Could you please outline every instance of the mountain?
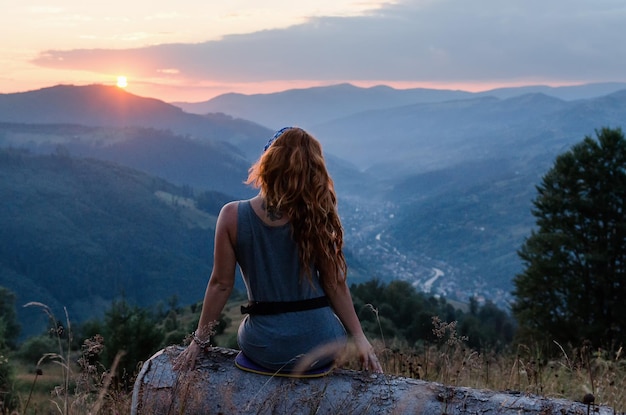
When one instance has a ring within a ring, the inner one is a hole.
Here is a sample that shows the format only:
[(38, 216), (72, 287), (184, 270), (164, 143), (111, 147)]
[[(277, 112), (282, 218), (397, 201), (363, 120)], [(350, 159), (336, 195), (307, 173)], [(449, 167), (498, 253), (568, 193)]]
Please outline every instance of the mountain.
[[(184, 303), (196, 302), (210, 272), (212, 261), (213, 226), (218, 209), (227, 201), (250, 196), (256, 192), (243, 184), (249, 167), (273, 132), (252, 123), (221, 114), (194, 115), (187, 121), (211, 127), (214, 131), (229, 130), (228, 141), (173, 132), (165, 120), (169, 117), (175, 122), (181, 111), (167, 104), (122, 93), (123, 107), (109, 96), (120, 93), (113, 87), (52, 87), (28, 93), (3, 95), (0, 128), (0, 244), (0, 284), (17, 293), (18, 311), (25, 335), (40, 332), (47, 322), (40, 310), (18, 307), (30, 301), (39, 301), (51, 306), (60, 317), (66, 306), (73, 321), (78, 322), (101, 314), (113, 298), (123, 295), (131, 302), (149, 306), (175, 295)], [(338, 188), (358, 185), (360, 173), (348, 164), (329, 155), (328, 164), (336, 167)], [(207, 213), (200, 205), (213, 207)], [(64, 107), (65, 100), (73, 103)]]
[(87, 157), (115, 162), (165, 179), (181, 186), (190, 186), (197, 189), (219, 191), (240, 197), (249, 196), (251, 191), (244, 183), (250, 163), (244, 154), (235, 147), (222, 141), (204, 140), (197, 140), (175, 134), (170, 131), (139, 127), (91, 127), (69, 124), (24, 124), (0, 123), (0, 146), (26, 149), (35, 154), (62, 154), (81, 157)]
[(167, 179), (177, 184), (228, 192), (241, 197), (252, 193), (242, 183), (246, 178), (250, 160), (259, 156), (268, 137), (272, 135), (271, 131), (259, 125), (222, 114), (208, 114), (203, 116), (185, 113), (179, 108), (155, 99), (136, 96), (116, 87), (99, 85), (77, 86), (61, 85), (28, 92), (0, 95), (0, 145), (27, 148), (36, 153), (50, 153), (60, 150), (72, 154), (114, 161)]
[[(180, 185), (188, 185), (195, 188), (215, 190), (241, 197), (251, 196), (252, 190), (243, 184), (249, 167), (261, 155), (263, 147), (273, 131), (252, 122), (221, 113), (200, 115), (186, 113), (179, 108), (155, 99), (140, 97), (113, 86), (94, 85), (82, 86), (61, 85), (33, 91), (0, 95), (0, 146), (24, 148), (39, 154), (49, 154), (61, 151), (73, 155), (114, 161), (166, 179)], [(347, 163), (329, 155), (329, 163), (334, 168), (338, 189), (360, 181), (362, 174)]]
[(626, 89), (626, 83), (622, 82), (602, 82), (600, 83), (590, 83), (577, 85), (553, 87), (541, 85), (499, 88), (484, 92), (483, 94), (491, 95), (503, 99), (526, 94), (542, 93), (562, 100), (569, 101), (598, 98), (622, 90)]
[(427, 104), (418, 104), (375, 111), (369, 111), (317, 125), (313, 129), (328, 151), (351, 162), (361, 169), (370, 169), (372, 173), (385, 178), (430, 171), (452, 166), (470, 160), (483, 160), (505, 157), (525, 163), (527, 158), (548, 154), (552, 156), (600, 127), (623, 125), (626, 120), (624, 109), (626, 90), (588, 100), (565, 101), (542, 94), (527, 94), (506, 99), (487, 97)]
[[(475, 294), (505, 305), (510, 300), (511, 280), (522, 266), (515, 252), (534, 226), (530, 210), (535, 188), (559, 154), (603, 126), (616, 127), (626, 125), (626, 90), (583, 99), (565, 99), (554, 95), (593, 94), (600, 86), (577, 89), (536, 91), (532, 87), (478, 94), (450, 90), (448, 95), (426, 91), (401, 91), (385, 87), (365, 89), (342, 85), (255, 96), (233, 96), (209, 115), (190, 114), (163, 102), (137, 97), (111, 88), (63, 86), (28, 93), (0, 95), (0, 147), (29, 150), (32, 155), (88, 161), (105, 160), (120, 168), (132, 167), (157, 180), (167, 180), (192, 196), (209, 189), (234, 198), (246, 197), (252, 191), (241, 184), (251, 163), (259, 156), (263, 145), (272, 132), (257, 119), (252, 122), (240, 119), (242, 112), (267, 116), (290, 117), (283, 122), (305, 126), (321, 141), (337, 189), (352, 282), (375, 278), (385, 281), (403, 278), (421, 289), (463, 301)], [(49, 199), (63, 199), (68, 190), (56, 185), (74, 179), (48, 174), (55, 179), (33, 196), (32, 203), (44, 206)], [(192, 128), (225, 132), (214, 135), (194, 135)], [(60, 110), (65, 104), (82, 101), (79, 108)], [(99, 253), (76, 250), (77, 259)], [(68, 253), (84, 245), (79, 242), (65, 247)], [(91, 203), (85, 211), (108, 211)], [(37, 230), (54, 229), (53, 225), (43, 224)], [(15, 276), (17, 267), (2, 275)], [(133, 278), (153, 280), (139, 273)], [(11, 211), (22, 218), (21, 209)], [(65, 170), (64, 175), (76, 174), (71, 170)], [(75, 237), (82, 242), (80, 229)], [(27, 236), (35, 239), (36, 231)]]
[[(475, 295), (484, 296), (501, 305), (506, 305), (510, 298), (511, 283), (512, 277), (521, 271), (521, 262), (517, 255), (517, 251), (534, 226), (534, 220), (531, 214), (531, 201), (536, 195), (535, 186), (540, 182), (539, 172), (547, 170), (537, 165), (524, 169), (506, 159), (492, 159), (481, 161), (470, 161), (440, 170), (407, 177), (387, 193), (386, 198), (394, 202), (396, 215), (386, 228), (382, 240), (391, 246), (402, 247), (404, 255), (423, 256), (423, 263), (442, 264), (437, 267), (446, 271), (446, 281), (440, 281), (438, 292), (445, 292), (447, 296), (462, 299)], [(423, 285), (426, 277), (418, 275), (416, 279)]]
[(221, 114), (200, 115), (187, 113), (177, 107), (155, 99), (136, 96), (118, 87), (101, 85), (74, 86), (70, 85), (59, 85), (23, 93), (0, 94), (0, 122), (36, 124), (75, 124), (98, 127), (143, 127), (169, 130), (177, 134), (204, 141), (223, 141), (244, 147), (253, 144), (255, 149), (262, 149), (264, 143), (271, 131), (249, 121), (237, 119)]
[[(462, 299), (474, 295), (484, 295), (504, 306), (510, 300), (511, 280), (521, 270), (522, 264), (516, 253), (534, 225), (531, 200), (536, 196), (535, 187), (554, 162), (555, 157), (601, 127), (620, 127), (626, 125), (626, 91), (619, 91), (598, 98), (568, 102), (542, 94), (527, 94), (506, 99), (488, 97), (429, 104), (420, 104), (384, 110), (364, 112), (316, 126), (315, 130), (328, 151), (351, 162), (386, 184), (380, 186), (384, 191), (371, 197), (380, 203), (377, 222), (362, 239), (370, 241), (365, 266), (383, 275), (406, 279), (423, 289), (432, 289), (427, 282), (435, 275), (443, 275), (434, 287), (437, 293)], [(382, 257), (389, 266), (376, 268)]]
[(422, 89), (399, 90), (384, 86), (361, 88), (347, 83), (331, 86), (289, 90), (277, 93), (248, 95), (232, 93), (221, 95), (205, 102), (195, 103), (185, 103), (179, 102), (173, 103), (188, 112), (200, 114), (222, 112), (239, 118), (248, 119), (276, 130), (284, 126), (295, 125), (305, 128), (331, 119), (344, 117), (357, 112), (387, 108), (423, 102), (436, 102), (471, 97), (471, 92)]
[(501, 88), (475, 93), (464, 91), (420, 88), (406, 89), (396, 89), (383, 85), (367, 88), (356, 87), (350, 84), (341, 84), (329, 86), (289, 90), (275, 93), (246, 95), (231, 93), (218, 96), (207, 101), (194, 103), (177, 102), (172, 103), (190, 113), (203, 114), (221, 112), (240, 118), (250, 120), (275, 130), (288, 125), (297, 125), (308, 129), (318, 124), (325, 123), (357, 113), (373, 110), (381, 110), (415, 104), (435, 103), (484, 97), (491, 97), (505, 99), (527, 94), (543, 94), (566, 101), (600, 97), (626, 88), (626, 83), (598, 83), (573, 86), (551, 87), (541, 85), (512, 88)]
[(90, 159), (82, 159), (59, 155), (34, 155), (15, 149), (0, 149), (0, 267), (0, 284), (16, 293), (18, 310), (25, 334), (39, 333), (47, 321), (40, 310), (20, 307), (31, 300), (48, 304), (60, 318), (65, 306), (74, 323), (102, 314), (113, 299), (123, 295), (132, 302), (146, 307), (175, 296), (183, 303), (199, 302), (212, 266), (213, 231), (218, 210), (205, 201), (213, 199), (220, 205), (230, 198), (222, 194), (209, 192), (203, 194), (203, 205), (185, 189), (155, 177), (116, 164)]
[(59, 123), (75, 123), (79, 119), (81, 125), (92, 126), (151, 126), (156, 127), (179, 123), (186, 119), (193, 119), (178, 108), (164, 103), (159, 100), (135, 96), (120, 88), (102, 85), (75, 86), (69, 85), (57, 85), (57, 86), (26, 92), (0, 95), (0, 112), (3, 121), (21, 123), (40, 123), (44, 124)]

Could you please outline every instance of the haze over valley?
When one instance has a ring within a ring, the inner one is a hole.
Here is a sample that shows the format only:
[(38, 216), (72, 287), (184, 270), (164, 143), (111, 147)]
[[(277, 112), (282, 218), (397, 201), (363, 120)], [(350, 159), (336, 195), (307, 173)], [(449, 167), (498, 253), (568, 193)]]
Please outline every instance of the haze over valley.
[(5, 201), (0, 209), (0, 283), (18, 294), (18, 305), (30, 301), (49, 301), (57, 307), (66, 306), (75, 314), (101, 311), (112, 298), (121, 294), (143, 305), (154, 304), (176, 294), (182, 304), (200, 301), (210, 270), (214, 218), (225, 201), (251, 196), (255, 192), (243, 185), (249, 165), (256, 160), (273, 131), (288, 124), (306, 128), (322, 142), (337, 189), (346, 242), (351, 281), (404, 279), (424, 291), (465, 302), (473, 295), (506, 306), (510, 300), (511, 281), (522, 266), (516, 252), (535, 224), (530, 212), (536, 187), (557, 156), (601, 127), (622, 127), (626, 122), (626, 84), (611, 83), (562, 88), (534, 87), (512, 88), (476, 93), (428, 89), (398, 90), (387, 87), (361, 88), (346, 84), (257, 95), (226, 94), (205, 102), (170, 104), (150, 98), (135, 96), (115, 87), (62, 85), (24, 93), (0, 95), (0, 193)]

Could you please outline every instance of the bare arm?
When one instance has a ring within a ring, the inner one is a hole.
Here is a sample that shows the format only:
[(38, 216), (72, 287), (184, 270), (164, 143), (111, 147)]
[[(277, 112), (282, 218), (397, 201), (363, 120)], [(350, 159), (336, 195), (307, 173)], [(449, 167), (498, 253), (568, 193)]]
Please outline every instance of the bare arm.
[[(232, 202), (223, 207), (218, 217), (215, 233), (214, 260), (213, 269), (205, 293), (200, 319), (194, 337), (204, 342), (209, 340), (212, 325), (219, 320), (222, 311), (232, 291), (234, 284), (236, 261), (235, 248), (237, 221), (237, 202)], [(200, 347), (194, 339), (188, 347), (176, 360), (174, 369), (188, 368), (193, 369), (198, 355), (200, 351)]]
[(383, 373), (382, 368), (371, 345), (364, 334), (359, 320), (354, 308), (350, 292), (346, 282), (339, 283), (334, 289), (327, 290), (326, 293), (335, 312), (343, 324), (347, 331), (352, 336), (362, 364), (365, 370), (370, 370), (374, 372)]

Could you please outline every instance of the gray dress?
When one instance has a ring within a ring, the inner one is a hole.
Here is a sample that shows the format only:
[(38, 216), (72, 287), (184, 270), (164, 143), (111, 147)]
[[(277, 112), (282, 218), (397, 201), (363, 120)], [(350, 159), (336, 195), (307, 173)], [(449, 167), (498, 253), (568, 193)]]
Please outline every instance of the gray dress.
[[(324, 292), (316, 276), (311, 284), (304, 274), (301, 279), (297, 247), (291, 236), (290, 224), (274, 227), (266, 225), (257, 215), (252, 208), (249, 201), (243, 201), (238, 204), (238, 213), (236, 255), (247, 289), (248, 299), (252, 301), (297, 301), (323, 296)], [(346, 341), (346, 331), (330, 306), (317, 309), (269, 315), (247, 315), (238, 327), (238, 345), (248, 358), (265, 367), (275, 370), (292, 368), (297, 362), (298, 357), (326, 344)], [(333, 357), (325, 357), (314, 366), (318, 367), (329, 362)]]

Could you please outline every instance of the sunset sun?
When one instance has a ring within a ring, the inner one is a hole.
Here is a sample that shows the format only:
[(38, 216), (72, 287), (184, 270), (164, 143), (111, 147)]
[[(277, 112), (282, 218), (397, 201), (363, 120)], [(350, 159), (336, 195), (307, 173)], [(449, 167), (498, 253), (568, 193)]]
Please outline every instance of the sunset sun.
[(128, 84), (126, 76), (118, 76), (117, 79), (117, 84), (116, 82), (117, 87), (122, 88), (126, 88)]

